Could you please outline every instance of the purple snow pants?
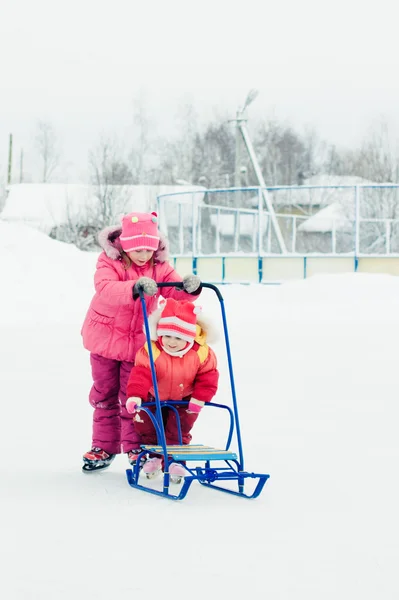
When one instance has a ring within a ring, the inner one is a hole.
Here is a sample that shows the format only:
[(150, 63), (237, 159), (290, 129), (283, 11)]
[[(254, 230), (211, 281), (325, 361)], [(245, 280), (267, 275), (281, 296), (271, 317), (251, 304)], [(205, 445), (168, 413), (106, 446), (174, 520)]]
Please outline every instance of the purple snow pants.
[(132, 417), (126, 410), (126, 389), (128, 380), (133, 363), (125, 361), (119, 361), (105, 358), (99, 355), (90, 353), (93, 383), (89, 396), (89, 402), (94, 407), (92, 445), (113, 454), (124, 453), (140, 447), (139, 436), (134, 432)]

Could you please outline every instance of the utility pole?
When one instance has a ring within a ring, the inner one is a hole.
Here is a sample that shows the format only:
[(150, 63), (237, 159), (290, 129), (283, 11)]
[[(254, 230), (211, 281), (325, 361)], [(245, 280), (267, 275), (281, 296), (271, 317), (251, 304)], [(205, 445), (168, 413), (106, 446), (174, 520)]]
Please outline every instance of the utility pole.
[(235, 162), (234, 183), (234, 187), (240, 188), (241, 186), (240, 170), (241, 166), (241, 154), (242, 140), (240, 132), (239, 124), (243, 117), (242, 112), (239, 108), (236, 113), (236, 118), (235, 120), (236, 124), (235, 147)]
[(9, 185), (11, 184), (12, 172), (12, 149), (13, 137), (11, 133), (9, 136), (9, 146), (8, 165), (8, 171), (7, 184)]
[[(235, 144), (235, 160), (234, 183), (234, 188), (241, 188), (241, 172), (242, 142), (242, 138), (240, 130), (240, 125), (243, 120), (246, 120), (244, 114), (245, 106), (244, 109), (237, 108), (235, 123), (236, 123)], [(233, 203), (236, 208), (240, 207), (242, 203), (242, 193), (237, 190), (234, 194), (234, 203)], [(236, 214), (236, 222), (238, 216)]]
[[(236, 137), (240, 137), (244, 142), (246, 148), (259, 185), (261, 188), (262, 195), (279, 245), (280, 250), (283, 254), (287, 253), (286, 247), (274, 209), (266, 188), (266, 184), (251, 141), (246, 125), (245, 111), (250, 104), (254, 101), (258, 94), (258, 90), (251, 90), (248, 94), (243, 108), (237, 111), (236, 120)], [(237, 161), (236, 164), (235, 178), (237, 178)]]

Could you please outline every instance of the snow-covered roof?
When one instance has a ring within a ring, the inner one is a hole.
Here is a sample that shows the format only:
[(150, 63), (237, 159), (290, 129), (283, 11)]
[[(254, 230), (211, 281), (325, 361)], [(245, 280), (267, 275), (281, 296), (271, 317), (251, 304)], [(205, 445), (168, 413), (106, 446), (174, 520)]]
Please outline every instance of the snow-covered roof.
[[(47, 233), (55, 226), (67, 223), (71, 219), (81, 219), (84, 223), (92, 215), (98, 202), (99, 188), (91, 185), (69, 184), (28, 184), (23, 183), (9, 186), (4, 208), (1, 214), (1, 218), (10, 221), (25, 223)], [(132, 211), (146, 212), (157, 209), (157, 195), (166, 194), (184, 191), (190, 192), (206, 189), (198, 186), (175, 186), (161, 185), (157, 186), (137, 185), (109, 185), (107, 190), (112, 196), (112, 212), (116, 221), (120, 214)], [(191, 194), (180, 196), (180, 202), (187, 203), (193, 202)], [(170, 213), (170, 220), (176, 219), (177, 211), (171, 206)]]
[[(272, 190), (269, 191), (273, 204), (278, 212), (278, 206), (326, 206), (339, 201), (344, 205), (353, 201), (355, 192), (353, 187), (357, 185), (374, 185), (376, 183), (361, 177), (353, 176), (316, 175), (305, 180), (303, 186), (293, 187), (288, 189)], [(313, 188), (308, 188), (305, 186), (325, 186), (325, 189)], [(353, 186), (352, 188), (332, 187), (328, 188), (327, 186)]]
[(57, 225), (65, 223), (69, 220), (85, 214), (90, 206), (94, 206), (95, 201), (95, 192), (92, 186), (68, 184), (18, 184), (9, 186), (5, 206), (1, 214), (2, 219), (15, 222), (26, 223), (40, 230), (47, 232)]
[(309, 233), (324, 233), (334, 231), (349, 232), (353, 232), (353, 222), (346, 216), (342, 205), (338, 203), (334, 203), (324, 208), (308, 219), (303, 224), (298, 227), (298, 231)]

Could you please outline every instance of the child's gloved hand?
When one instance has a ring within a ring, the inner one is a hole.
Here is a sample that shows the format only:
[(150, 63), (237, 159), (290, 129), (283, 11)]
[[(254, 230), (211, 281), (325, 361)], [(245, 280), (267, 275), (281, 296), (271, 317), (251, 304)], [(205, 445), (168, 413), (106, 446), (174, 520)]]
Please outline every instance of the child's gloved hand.
[(154, 296), (157, 292), (157, 286), (156, 282), (152, 279), (147, 277), (140, 277), (137, 281), (133, 288), (133, 297), (138, 296), (140, 288), (146, 294), (150, 296)]
[(126, 409), (129, 414), (132, 414), (136, 412), (141, 405), (142, 401), (143, 400), (139, 397), (131, 397), (127, 399), (126, 404)]
[(199, 289), (201, 285), (201, 281), (199, 277), (195, 275), (191, 274), (184, 276), (182, 281), (183, 285), (183, 289), (188, 293), (190, 294), (195, 292)]
[(188, 407), (186, 412), (190, 414), (199, 414), (204, 405), (204, 402), (193, 398), (189, 401)]

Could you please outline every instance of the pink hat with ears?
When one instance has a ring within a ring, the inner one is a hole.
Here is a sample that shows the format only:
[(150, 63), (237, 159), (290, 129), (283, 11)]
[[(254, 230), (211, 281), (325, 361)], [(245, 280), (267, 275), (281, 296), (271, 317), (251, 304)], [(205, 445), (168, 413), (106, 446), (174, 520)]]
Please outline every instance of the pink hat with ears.
[(157, 224), (158, 220), (157, 213), (144, 213), (132, 212), (122, 218), (122, 231), (119, 239), (124, 252), (128, 252), (143, 249), (154, 251), (158, 249), (160, 237)]

